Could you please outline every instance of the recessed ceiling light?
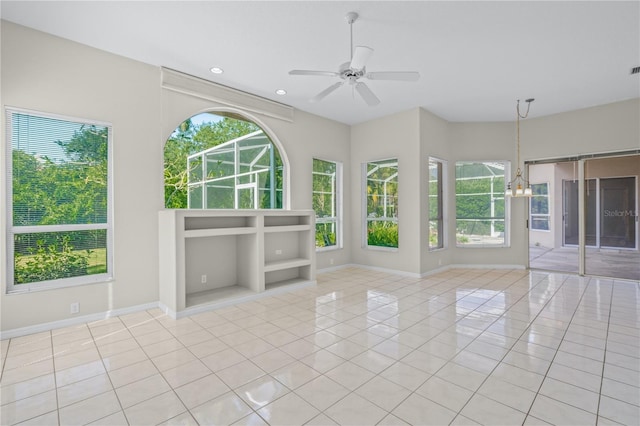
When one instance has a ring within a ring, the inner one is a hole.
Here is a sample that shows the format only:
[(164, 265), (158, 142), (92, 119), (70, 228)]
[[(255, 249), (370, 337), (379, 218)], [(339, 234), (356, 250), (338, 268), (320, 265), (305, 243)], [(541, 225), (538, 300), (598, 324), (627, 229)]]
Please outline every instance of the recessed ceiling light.
[(278, 89), (274, 92), (278, 95), (281, 95), (282, 96), (287, 94), (286, 90), (282, 89)]
[(214, 67), (210, 68), (210, 71), (215, 74), (221, 74), (225, 71), (221, 68), (217, 67)]

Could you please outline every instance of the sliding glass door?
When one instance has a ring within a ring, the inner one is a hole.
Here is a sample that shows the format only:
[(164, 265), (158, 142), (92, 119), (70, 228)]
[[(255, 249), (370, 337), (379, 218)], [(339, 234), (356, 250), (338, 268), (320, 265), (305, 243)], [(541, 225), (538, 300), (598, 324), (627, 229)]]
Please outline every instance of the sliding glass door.
[[(579, 188), (578, 180), (563, 180), (563, 219), (564, 227), (563, 246), (577, 246), (579, 243)], [(594, 179), (588, 179), (585, 183), (586, 193), (585, 197), (586, 205), (586, 220), (585, 224), (586, 228), (585, 233), (587, 246), (596, 246), (596, 202), (595, 189), (596, 183)]]
[(599, 183), (600, 188), (599, 192), (600, 202), (599, 215), (600, 241), (600, 247), (635, 249), (637, 244), (636, 239), (637, 230), (636, 213), (637, 177), (622, 177), (620, 178), (611, 178), (601, 179)]
[[(529, 254), (529, 267), (564, 272), (575, 272), (608, 277), (640, 280), (640, 243), (638, 218), (640, 155), (634, 155), (592, 158), (575, 161), (548, 162), (529, 165), (528, 172), (532, 187), (536, 189), (530, 205)], [(544, 226), (540, 226), (541, 205), (546, 218)]]

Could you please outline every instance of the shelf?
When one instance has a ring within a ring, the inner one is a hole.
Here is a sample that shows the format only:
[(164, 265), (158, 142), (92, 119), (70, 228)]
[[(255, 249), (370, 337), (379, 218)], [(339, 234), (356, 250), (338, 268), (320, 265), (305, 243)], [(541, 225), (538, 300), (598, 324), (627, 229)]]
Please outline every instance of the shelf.
[(194, 212), (187, 211), (187, 213), (193, 214), (193, 216), (186, 216), (184, 220), (184, 231), (217, 229), (240, 228), (250, 228), (256, 226), (256, 221), (254, 217), (243, 215), (230, 216), (216, 215), (207, 215), (211, 213), (205, 210), (198, 210)]
[(160, 302), (168, 314), (175, 318), (185, 315), (215, 309), (260, 297), (267, 289), (271, 292), (285, 292), (288, 288), (315, 284), (315, 213), (311, 210), (209, 210), (167, 209), (159, 212), (160, 269), (159, 286)]
[(213, 303), (220, 303), (247, 296), (255, 295), (256, 293), (246, 287), (235, 285), (211, 290), (188, 294), (186, 296), (186, 307), (192, 307), (198, 305)]
[(253, 234), (257, 233), (257, 229), (254, 227), (240, 227), (236, 228), (219, 228), (203, 229), (187, 230), (183, 233), (185, 238), (196, 238), (217, 236), (236, 235), (240, 235)]
[(265, 290), (268, 291), (276, 289), (281, 287), (285, 287), (292, 286), (300, 284), (310, 283), (310, 280), (303, 278), (294, 278), (292, 279), (284, 280), (269, 284), (265, 284)]
[(264, 231), (265, 233), (286, 232), (292, 232), (307, 231), (311, 229), (309, 224), (305, 224), (307, 225), (293, 225), (275, 226), (271, 226), (265, 227)]
[(279, 271), (280, 270), (294, 268), (302, 266), (306, 266), (311, 264), (311, 260), (303, 258), (294, 258), (292, 259), (283, 260), (277, 261), (273, 261), (265, 263), (264, 271), (267, 272)]
[(281, 215), (277, 216), (273, 215), (264, 215), (264, 224), (265, 228), (277, 227), (281, 227), (301, 225), (309, 225), (311, 221), (310, 217), (306, 215)]

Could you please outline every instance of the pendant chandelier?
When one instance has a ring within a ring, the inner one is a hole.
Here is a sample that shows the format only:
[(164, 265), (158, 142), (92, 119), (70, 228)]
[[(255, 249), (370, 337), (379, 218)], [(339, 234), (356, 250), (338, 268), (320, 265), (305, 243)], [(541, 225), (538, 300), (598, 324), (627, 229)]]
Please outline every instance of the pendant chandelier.
[(532, 190), (529, 181), (524, 178), (522, 170), (520, 167), (520, 119), (527, 118), (531, 104), (534, 100), (534, 98), (530, 98), (526, 99), (527, 107), (526, 111), (523, 116), (520, 111), (520, 100), (517, 101), (516, 112), (517, 110), (517, 119), (516, 123), (517, 129), (517, 168), (515, 176), (512, 180), (507, 183), (507, 188), (505, 191), (505, 198), (510, 197), (532, 197)]

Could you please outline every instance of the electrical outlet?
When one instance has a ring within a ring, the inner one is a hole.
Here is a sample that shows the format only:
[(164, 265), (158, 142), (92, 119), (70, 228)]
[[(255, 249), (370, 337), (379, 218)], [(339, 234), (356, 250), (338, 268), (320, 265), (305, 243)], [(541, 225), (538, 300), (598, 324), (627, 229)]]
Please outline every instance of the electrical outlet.
[(207, 275), (205, 274), (206, 275), (202, 275), (201, 278), (201, 283), (203, 283), (203, 284), (207, 282)]
[(80, 312), (79, 302), (75, 302), (70, 304), (70, 314), (76, 314)]
[(282, 254), (282, 250), (280, 249), (276, 249), (275, 252), (276, 255), (280, 255)]

